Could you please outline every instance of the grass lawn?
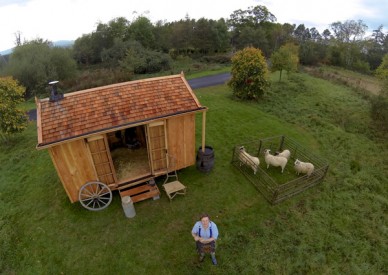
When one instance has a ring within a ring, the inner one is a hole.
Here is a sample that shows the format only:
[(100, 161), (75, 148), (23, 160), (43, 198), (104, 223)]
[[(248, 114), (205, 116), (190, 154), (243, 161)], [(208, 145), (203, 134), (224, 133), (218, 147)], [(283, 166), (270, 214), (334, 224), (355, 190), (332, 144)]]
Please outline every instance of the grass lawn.
[[(278, 76), (274, 75), (271, 90), (260, 103), (246, 102), (234, 100), (228, 87), (223, 85), (195, 91), (201, 103), (208, 107), (206, 130), (206, 143), (215, 149), (215, 168), (207, 175), (192, 167), (179, 171), (179, 178), (188, 188), (186, 196), (176, 197), (171, 203), (163, 192), (159, 201), (148, 200), (135, 204), (136, 216), (132, 219), (125, 218), (119, 195), (115, 193), (111, 206), (100, 212), (87, 211), (79, 203), (71, 204), (58, 178), (47, 151), (36, 151), (36, 124), (32, 121), (27, 130), (6, 144), (0, 144), (0, 273), (9, 274), (240, 274), (383, 274), (387, 272), (388, 238), (387, 222), (388, 218), (388, 181), (387, 142), (375, 141), (371, 127), (368, 102), (348, 88), (303, 74), (299, 74), (277, 83)], [(288, 136), (329, 161), (329, 171), (323, 183), (275, 206), (271, 206), (231, 163), (233, 146), (263, 137), (277, 136), (281, 134)], [(212, 266), (208, 257), (203, 264), (198, 263), (195, 247), (190, 231), (199, 214), (207, 211), (220, 230), (218, 245), (218, 266)], [(201, 139), (201, 117), (198, 116), (197, 148)]]

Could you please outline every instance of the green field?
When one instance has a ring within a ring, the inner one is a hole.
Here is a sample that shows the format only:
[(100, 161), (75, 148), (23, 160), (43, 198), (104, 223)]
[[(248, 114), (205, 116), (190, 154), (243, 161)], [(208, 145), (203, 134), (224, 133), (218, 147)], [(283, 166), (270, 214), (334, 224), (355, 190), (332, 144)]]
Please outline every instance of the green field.
[[(186, 196), (176, 197), (171, 203), (163, 192), (159, 201), (148, 200), (135, 204), (137, 216), (131, 220), (125, 217), (118, 194), (114, 194), (113, 202), (106, 210), (91, 213), (77, 203), (71, 204), (58, 178), (47, 151), (36, 151), (36, 124), (32, 121), (26, 131), (0, 147), (0, 273), (13, 274), (386, 274), (388, 270), (388, 190), (388, 145), (386, 140), (374, 138), (376, 131), (370, 118), (368, 101), (351, 89), (303, 74), (297, 74), (278, 83), (278, 76), (274, 75), (271, 90), (260, 103), (234, 100), (228, 87), (223, 85), (194, 91), (200, 102), (208, 108), (206, 130), (206, 143), (215, 149), (215, 166), (211, 173), (203, 174), (193, 167), (179, 171), (179, 178), (188, 188)], [(272, 207), (231, 163), (232, 151), (235, 145), (282, 134), (292, 138), (329, 162), (329, 171), (322, 184)], [(190, 231), (199, 214), (207, 211), (220, 229), (218, 244), (218, 266), (212, 266), (209, 258), (199, 265)], [(201, 138), (201, 117), (198, 116), (197, 148)]]

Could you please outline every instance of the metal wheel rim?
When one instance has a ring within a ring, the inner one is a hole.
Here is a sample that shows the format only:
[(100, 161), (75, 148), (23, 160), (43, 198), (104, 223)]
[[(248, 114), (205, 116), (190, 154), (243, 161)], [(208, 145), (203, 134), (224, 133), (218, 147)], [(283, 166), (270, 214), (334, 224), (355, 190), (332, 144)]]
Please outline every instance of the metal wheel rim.
[(112, 193), (109, 187), (105, 184), (101, 182), (93, 181), (95, 182), (89, 182), (85, 184), (80, 188), (79, 193), (79, 200), (82, 206), (87, 209), (91, 211), (99, 211), (104, 209), (109, 206), (112, 200)]

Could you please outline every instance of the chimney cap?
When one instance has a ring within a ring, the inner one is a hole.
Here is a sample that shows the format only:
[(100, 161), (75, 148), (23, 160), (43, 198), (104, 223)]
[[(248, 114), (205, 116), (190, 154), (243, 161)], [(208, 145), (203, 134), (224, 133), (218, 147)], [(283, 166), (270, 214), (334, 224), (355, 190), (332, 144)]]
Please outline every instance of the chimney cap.
[(60, 81), (54, 80), (56, 81), (52, 81), (47, 84), (52, 85), (59, 83), (58, 82)]

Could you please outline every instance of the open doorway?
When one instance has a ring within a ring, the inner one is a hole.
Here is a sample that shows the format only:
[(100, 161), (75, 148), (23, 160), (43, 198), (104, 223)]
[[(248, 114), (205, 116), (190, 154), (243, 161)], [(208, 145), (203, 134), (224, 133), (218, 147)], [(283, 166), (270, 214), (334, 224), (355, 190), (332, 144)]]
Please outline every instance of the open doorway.
[(112, 132), (107, 134), (108, 142), (118, 181), (127, 181), (151, 174), (151, 172), (148, 155), (146, 139), (144, 126), (138, 126)]

